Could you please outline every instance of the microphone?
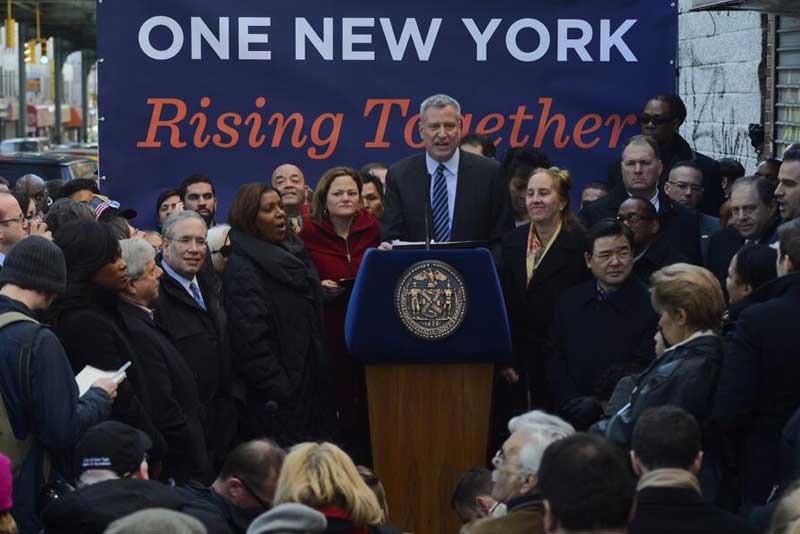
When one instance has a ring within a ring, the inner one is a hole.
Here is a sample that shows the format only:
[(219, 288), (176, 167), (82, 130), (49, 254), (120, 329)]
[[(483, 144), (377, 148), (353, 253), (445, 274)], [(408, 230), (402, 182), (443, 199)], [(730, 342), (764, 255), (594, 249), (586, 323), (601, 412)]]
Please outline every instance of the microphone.
[(428, 186), (428, 191), (425, 198), (425, 211), (424, 215), (425, 225), (425, 249), (430, 251), (430, 245), (431, 241), (429, 224), (430, 206), (430, 190), (431, 178), (430, 174), (426, 173)]

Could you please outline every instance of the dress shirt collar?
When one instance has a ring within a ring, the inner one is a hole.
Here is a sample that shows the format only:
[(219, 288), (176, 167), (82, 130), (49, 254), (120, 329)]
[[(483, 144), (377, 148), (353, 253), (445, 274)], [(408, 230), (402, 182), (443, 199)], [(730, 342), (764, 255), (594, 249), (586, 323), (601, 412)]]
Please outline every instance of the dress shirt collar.
[(165, 259), (162, 263), (162, 267), (165, 272), (182, 286), (192, 298), (194, 301), (194, 296), (190, 288), (190, 284), (193, 283), (197, 286), (198, 290), (202, 293), (196, 276), (195, 276), (190, 280), (182, 276), (176, 272), (171, 268)]
[[(660, 205), (658, 188), (656, 191), (654, 195), (650, 200), (651, 203), (655, 208), (657, 212), (660, 210)], [(626, 191), (629, 197), (634, 197), (630, 193)]]
[[(442, 163), (452, 176), (458, 176), (458, 168), (460, 156), (460, 149), (457, 149), (449, 160)], [(434, 174), (440, 163), (432, 158), (426, 151), (425, 157), (427, 169), (432, 178)]]

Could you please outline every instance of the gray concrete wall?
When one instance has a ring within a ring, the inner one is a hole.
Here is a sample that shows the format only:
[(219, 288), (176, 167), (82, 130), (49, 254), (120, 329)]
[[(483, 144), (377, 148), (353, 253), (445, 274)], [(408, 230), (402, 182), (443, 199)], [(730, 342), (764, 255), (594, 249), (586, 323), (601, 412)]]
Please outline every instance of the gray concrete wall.
[(738, 158), (749, 172), (755, 169), (757, 155), (748, 135), (748, 126), (752, 123), (762, 123), (762, 93), (758, 70), (763, 58), (762, 14), (752, 12), (706, 12), (688, 13), (690, 0), (680, 0), (679, 15), (678, 85), (679, 93), (687, 107), (687, 118), (680, 132), (695, 149), (713, 158), (730, 157)]

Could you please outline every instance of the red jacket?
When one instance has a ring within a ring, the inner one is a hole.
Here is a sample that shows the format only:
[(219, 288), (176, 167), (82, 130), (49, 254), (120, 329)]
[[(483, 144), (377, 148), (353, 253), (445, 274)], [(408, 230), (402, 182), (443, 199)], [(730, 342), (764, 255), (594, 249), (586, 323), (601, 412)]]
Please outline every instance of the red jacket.
[[(303, 228), (298, 235), (303, 241), (319, 274), (319, 280), (329, 279), (335, 281), (346, 278), (355, 278), (366, 250), (377, 246), (380, 242), (380, 225), (377, 219), (361, 209), (352, 223), (349, 234), (346, 240), (336, 234), (330, 222), (324, 221), (317, 223), (308, 218), (304, 220)], [(325, 310), (326, 331), (329, 351), (334, 355), (346, 353), (344, 338), (344, 320), (350, 293), (349, 291), (326, 303)]]

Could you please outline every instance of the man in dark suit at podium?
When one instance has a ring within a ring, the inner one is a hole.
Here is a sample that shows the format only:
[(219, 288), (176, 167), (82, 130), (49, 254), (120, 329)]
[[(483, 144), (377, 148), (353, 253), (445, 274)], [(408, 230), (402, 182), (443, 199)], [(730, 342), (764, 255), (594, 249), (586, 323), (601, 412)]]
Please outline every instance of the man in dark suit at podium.
[(478, 240), (488, 242), (495, 258), (499, 258), (500, 238), (514, 226), (508, 191), (499, 165), (496, 161), (466, 152), (459, 149), (462, 125), (460, 104), (450, 96), (438, 94), (428, 98), (421, 104), (419, 129), (427, 152), (401, 160), (390, 167), (386, 180), (385, 212), (382, 221), (382, 248), (387, 249), (391, 240), (412, 241), (426, 241), (426, 235), (436, 242)]

